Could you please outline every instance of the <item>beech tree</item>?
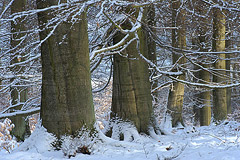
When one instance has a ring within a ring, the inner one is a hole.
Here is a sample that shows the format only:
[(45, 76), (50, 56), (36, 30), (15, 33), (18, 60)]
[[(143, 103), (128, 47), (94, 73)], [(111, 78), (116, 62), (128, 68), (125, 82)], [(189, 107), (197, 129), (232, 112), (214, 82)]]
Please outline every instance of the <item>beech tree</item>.
[[(1, 23), (9, 27), (12, 22), (12, 33), (5, 33), (1, 32), (1, 36), (5, 36), (6, 42), (12, 45), (11, 49), (6, 47), (2, 49), (0, 57), (3, 61), (0, 65), (0, 79), (3, 83), (0, 94), (9, 94), (10, 88), (12, 89), (12, 103), (4, 103), (4, 109), (1, 113), (0, 118), (27, 116), (40, 111), (39, 102), (42, 97), (41, 108), (42, 125), (59, 137), (64, 134), (73, 134), (84, 125), (91, 128), (95, 121), (93, 108), (91, 84), (89, 68), (89, 59), (91, 63), (91, 70), (97, 72), (100, 63), (107, 69), (100, 71), (105, 73), (98, 73), (99, 79), (95, 77), (94, 80), (104, 79), (99, 86), (95, 85), (94, 93), (103, 90), (111, 80), (111, 70), (103, 62), (112, 63), (109, 59), (113, 56), (113, 76), (112, 118), (119, 117), (134, 124), (139, 132), (149, 133), (149, 128), (155, 127), (153, 113), (149, 67), (153, 73), (154, 80), (163, 79), (154, 84), (153, 93), (170, 86), (169, 97), (167, 106), (159, 105), (165, 109), (167, 108), (173, 119), (172, 125), (176, 126), (179, 122), (183, 124), (183, 117), (182, 113), (184, 93), (190, 93), (184, 89), (184, 85), (196, 88), (204, 88), (199, 96), (202, 100), (201, 117), (201, 125), (208, 125), (210, 121), (210, 90), (214, 90), (214, 108), (221, 108), (224, 103), (217, 105), (225, 95), (225, 88), (229, 88), (239, 86), (238, 77), (238, 56), (235, 57), (234, 70), (224, 67), (225, 63), (225, 53), (223, 45), (225, 38), (223, 34), (226, 18), (220, 8), (225, 12), (228, 8), (238, 16), (239, 10), (236, 6), (239, 2), (222, 4), (218, 1), (199, 1), (199, 8), (192, 8), (191, 3), (196, 1), (187, 1), (183, 3), (179, 0), (175, 1), (106, 1), (98, 0), (94, 1), (46, 0), (37, 0), (38, 9), (27, 10), (21, 9), (15, 13), (14, 9), (18, 9), (24, 2), (15, 0), (7, 3), (6, 7), (12, 6), (12, 14), (6, 9), (1, 14)], [(192, 38), (188, 31), (196, 27), (190, 25), (186, 26), (185, 22), (191, 22), (194, 14), (199, 14), (199, 20), (198, 34), (194, 38), (198, 39), (198, 50), (194, 50), (186, 44)], [(207, 41), (212, 41), (204, 35), (208, 31), (209, 36), (213, 31), (206, 28), (207, 18), (214, 9), (215, 13), (213, 27), (214, 37), (212, 50), (206, 50), (200, 46)], [(17, 97), (26, 97), (20, 94), (26, 93), (24, 88), (20, 88), (19, 83), (23, 86), (31, 87), (42, 86), (42, 96), (35, 94), (33, 101), (28, 97), (24, 100)], [(35, 24), (33, 28), (26, 30), (24, 25), (29, 16), (38, 14), (39, 26)], [(40, 38), (23, 45), (20, 40), (27, 40), (28, 34), (36, 35), (40, 32)], [(192, 66), (198, 66), (197, 70), (200, 74), (197, 81), (193, 81), (196, 70)], [(233, 36), (238, 35), (238, 18), (236, 24), (233, 28)], [(218, 116), (226, 112), (216, 109), (215, 115)], [(231, 77), (234, 73), (235, 80), (227, 82), (226, 77)], [(35, 62), (40, 61), (41, 56), (43, 71), (41, 77), (41, 66)], [(24, 105), (23, 110), (16, 110), (16, 105)], [(240, 54), (236, 49), (226, 54)], [(8, 61), (9, 53), (13, 56), (11, 65)], [(29, 66), (29, 72), (21, 72), (24, 67)], [(22, 75), (12, 74), (8, 71), (15, 72), (14, 68)], [(41, 53), (32, 54), (41, 46)], [(206, 62), (198, 57), (210, 58)], [(226, 68), (229, 70), (230, 76), (226, 75)], [(86, 15), (86, 8), (92, 11)], [(14, 108), (13, 112), (8, 114), (7, 111)], [(17, 50), (12, 54), (12, 52), (15, 45)], [(172, 38), (170, 33), (167, 29), (172, 29)], [(167, 97), (164, 95), (154, 94), (157, 96)], [(11, 81), (14, 77), (18, 81)], [(172, 53), (172, 62), (169, 58)], [(214, 82), (210, 81), (213, 75)], [(15, 40), (16, 44), (8, 36)], [(88, 23), (85, 18), (90, 19)], [(90, 37), (90, 48), (88, 43)]]
[[(172, 9), (172, 27), (177, 27), (177, 29), (172, 30), (172, 46), (176, 48), (185, 49), (186, 49), (186, 30), (184, 20), (185, 22), (185, 12), (181, 7), (180, 9), (181, 4), (180, 0), (174, 1), (176, 0), (171, 1)], [(183, 102), (184, 94), (184, 84), (174, 81), (169, 91), (168, 103), (167, 107), (172, 118), (172, 125), (175, 126), (179, 123), (183, 124), (182, 113)], [(177, 53), (173, 52), (172, 55), (172, 62), (173, 64), (177, 63), (178, 67), (174, 70), (181, 70), (181, 65), (185, 63), (185, 58), (180, 54), (182, 53)], [(186, 79), (184, 78), (185, 76), (184, 75), (179, 75), (178, 79), (182, 80)]]
[[(207, 6), (201, 1), (196, 0), (195, 3), (196, 8), (195, 8), (197, 16), (196, 17), (196, 24), (197, 22), (196, 31), (196, 37), (194, 37), (196, 42), (194, 44), (200, 52), (207, 52), (209, 48), (208, 43), (208, 33), (207, 33), (210, 28), (208, 24), (210, 18), (208, 17), (201, 17), (201, 15), (206, 15), (207, 13)], [(195, 116), (197, 121), (199, 119), (201, 127), (202, 126), (206, 126), (210, 125), (211, 119), (211, 90), (206, 88), (202, 88), (201, 87), (199, 95), (198, 93), (196, 99), (196, 108), (197, 112)], [(203, 69), (198, 66), (194, 66), (197, 68), (194, 70), (201, 70), (196, 73), (197, 82), (198, 80), (202, 83), (210, 83), (211, 81), (211, 77), (209, 72)], [(198, 64), (204, 68), (208, 68), (210, 67), (209, 62), (209, 58), (200, 54), (199, 53), (198, 60), (199, 58)]]
[[(133, 122), (139, 132), (149, 134), (149, 127), (151, 126), (155, 127), (151, 124), (153, 111), (152, 104), (151, 90), (149, 78), (149, 74), (148, 65), (142, 58), (140, 54), (145, 57), (148, 57), (147, 38), (145, 31), (140, 27), (136, 33), (139, 39), (134, 41), (126, 47), (126, 49), (120, 54), (114, 54), (113, 85), (112, 108), (112, 117), (117, 117)], [(116, 36), (114, 37), (113, 42), (115, 44), (122, 40), (124, 36), (121, 32), (118, 32)], [(125, 23), (122, 24), (122, 28), (130, 30), (135, 26), (131, 26), (130, 19), (127, 19)], [(134, 10), (133, 13), (137, 17), (141, 15), (145, 16), (143, 10)], [(134, 38), (132, 34), (131, 38)]]
[[(222, 10), (218, 8), (214, 8), (213, 11), (213, 47), (213, 51), (218, 52), (225, 51), (225, 41), (226, 23), (225, 15)], [(227, 90), (228, 89), (225, 88), (221, 89), (214, 89), (213, 92), (213, 108), (214, 118), (216, 121), (223, 120), (227, 118)], [(217, 83), (226, 84), (227, 79), (226, 74), (226, 59), (225, 61), (226, 55), (222, 53), (218, 55), (218, 58), (214, 65), (215, 68), (218, 74), (219, 75), (213, 75), (213, 81)]]
[[(225, 51), (231, 52), (234, 47), (234, 39), (233, 41), (234, 34), (233, 36), (232, 29), (234, 28), (232, 22), (226, 18), (226, 33), (225, 38), (226, 36), (225, 45)], [(230, 54), (226, 54), (226, 67), (227, 73), (226, 73), (228, 77), (229, 83), (233, 81), (232, 77), (233, 78), (231, 71), (232, 65), (232, 58), (235, 57), (234, 55)], [(232, 94), (232, 87), (228, 87), (226, 93), (227, 91), (227, 112), (228, 114), (232, 114), (232, 104), (231, 100)], [(228, 15), (225, 16), (230, 18), (228, 19), (231, 19), (235, 16), (230, 12), (228, 11), (224, 12)]]
[[(12, 35), (11, 42), (11, 51), (12, 49), (11, 64), (13, 64), (19, 62), (24, 61), (24, 58), (23, 58), (26, 53), (20, 52), (20, 48), (23, 48), (24, 45), (26, 45), (26, 41), (21, 39), (24, 35), (25, 34), (21, 32), (27, 31), (27, 29), (26, 24), (19, 22), (23, 19), (18, 19), (19, 23), (13, 22), (11, 24), (11, 31)], [(17, 139), (23, 141), (25, 138), (25, 136), (30, 134), (30, 131), (27, 116), (18, 116), (14, 117), (11, 117), (11, 120), (15, 125), (12, 132)], [(14, 112), (14, 110), (21, 110), (25, 101), (27, 101), (27, 93), (28, 95), (27, 87), (12, 87), (11, 90), (11, 105), (16, 105), (18, 106), (11, 110), (11, 112)], [(19, 1), (14, 0), (11, 6), (11, 14), (17, 13), (20, 12), (25, 11), (27, 6), (27, 1), (25, 0), (17, 0)], [(13, 71), (14, 75), (19, 74), (23, 74), (24, 72), (24, 66), (17, 66), (12, 68), (12, 73)], [(17, 82), (16, 86), (21, 86), (21, 84)], [(12, 81), (16, 78), (12, 78), (12, 80), (10, 81)]]
[[(91, 86), (88, 42), (88, 38), (86, 14), (86, 8), (82, 6), (81, 10), (76, 10), (77, 14), (73, 23), (69, 14), (64, 17), (57, 15), (61, 13), (56, 11), (58, 10), (50, 9), (46, 11), (38, 14), (39, 19), (39, 23), (41, 27), (40, 38), (42, 40), (48, 38), (41, 46), (42, 72), (43, 75), (42, 80), (42, 98), (40, 116), (42, 120), (42, 124), (49, 132), (53, 133), (58, 137), (67, 134), (72, 134), (84, 127), (92, 128), (95, 121)], [(58, 5), (59, 0), (37, 0), (37, 5), (38, 9), (48, 8), (50, 6)], [(59, 16), (61, 17), (57, 23), (57, 28), (55, 23), (51, 24), (51, 20)], [(53, 34), (51, 34), (51, 26), (44, 28), (46, 24), (50, 24), (55, 29)]]

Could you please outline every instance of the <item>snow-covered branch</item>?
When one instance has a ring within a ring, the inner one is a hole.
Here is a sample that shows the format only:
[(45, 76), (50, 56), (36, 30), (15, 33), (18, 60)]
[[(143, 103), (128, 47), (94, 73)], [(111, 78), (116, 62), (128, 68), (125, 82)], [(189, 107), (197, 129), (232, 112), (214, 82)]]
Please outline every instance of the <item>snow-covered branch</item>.
[(41, 112), (40, 111), (40, 107), (38, 107), (36, 108), (31, 109), (24, 111), (18, 111), (10, 113), (0, 114), (0, 119), (9, 118), (10, 117), (14, 117), (18, 116), (19, 118), (19, 116), (24, 117), (22, 116), (27, 116)]

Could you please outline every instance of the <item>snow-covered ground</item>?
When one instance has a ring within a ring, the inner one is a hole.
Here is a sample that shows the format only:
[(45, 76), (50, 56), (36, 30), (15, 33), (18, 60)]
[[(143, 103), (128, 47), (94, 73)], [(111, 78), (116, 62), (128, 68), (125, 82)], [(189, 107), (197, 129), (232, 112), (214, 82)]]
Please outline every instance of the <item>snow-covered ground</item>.
[[(105, 139), (104, 143), (99, 141), (93, 145), (92, 155), (88, 155), (79, 153), (75, 157), (71, 157), (70, 159), (77, 160), (143, 160), (147, 159), (154, 160), (168, 160), (172, 159), (179, 160), (240, 160), (240, 130), (240, 123), (229, 121), (231, 122), (226, 122), (220, 125), (213, 125), (206, 127), (199, 127), (195, 128), (191, 127), (181, 128), (173, 128), (170, 135), (161, 135), (154, 139), (141, 134), (140, 138), (136, 141), (130, 142), (111, 140), (113, 139)], [(17, 147), (10, 153), (3, 150), (0, 151), (0, 160), (59, 160), (68, 159), (63, 153), (62, 151), (56, 151), (52, 150), (50, 144), (55, 139), (42, 128), (38, 127), (36, 130), (24, 143)]]

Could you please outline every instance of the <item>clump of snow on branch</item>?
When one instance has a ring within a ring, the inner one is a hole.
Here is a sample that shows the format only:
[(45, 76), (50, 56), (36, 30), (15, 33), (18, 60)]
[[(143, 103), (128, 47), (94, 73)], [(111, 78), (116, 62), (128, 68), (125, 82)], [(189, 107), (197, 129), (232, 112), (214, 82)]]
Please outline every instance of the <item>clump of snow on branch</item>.
[(14, 127), (14, 124), (12, 124), (11, 120), (7, 118), (2, 122), (0, 122), (0, 150), (3, 149), (4, 149), (10, 153), (13, 150), (17, 143), (12, 137), (10, 134), (10, 133)]

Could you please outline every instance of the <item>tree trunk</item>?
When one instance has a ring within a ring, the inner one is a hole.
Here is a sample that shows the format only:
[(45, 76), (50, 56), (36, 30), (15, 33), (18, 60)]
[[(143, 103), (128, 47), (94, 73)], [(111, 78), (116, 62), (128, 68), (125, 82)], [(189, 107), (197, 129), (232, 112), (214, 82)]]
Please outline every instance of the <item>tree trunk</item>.
[[(225, 49), (225, 16), (219, 8), (214, 8), (213, 23), (213, 51), (224, 51)], [(227, 118), (227, 89), (214, 89), (213, 92), (213, 109), (214, 117), (215, 121), (218, 121), (223, 120)], [(218, 71), (219, 74), (226, 75), (225, 68), (226, 70), (226, 60), (225, 62), (226, 55), (224, 54), (219, 54), (219, 58), (217, 62), (214, 65), (215, 69), (219, 69), (222, 71)], [(217, 83), (225, 83), (227, 78), (223, 78), (222, 76), (213, 76), (213, 81)]]
[[(210, 125), (211, 119), (211, 91), (207, 89), (203, 89), (199, 95), (198, 96), (199, 102), (201, 103), (197, 103), (199, 106), (197, 106), (199, 109), (199, 115), (200, 125), (202, 126), (206, 126)], [(196, 44), (198, 47), (200, 52), (207, 52), (208, 50), (208, 46), (206, 46), (208, 40), (206, 36), (206, 35), (209, 29), (207, 26), (208, 22), (209, 22), (207, 18), (206, 17), (202, 18), (203, 17), (196, 17), (198, 18), (197, 27), (197, 33), (198, 37), (197, 44)], [(198, 73), (197, 78), (201, 79), (203, 81), (200, 83), (210, 82), (211, 78), (210, 77), (210, 73), (206, 71), (202, 70), (200, 70), (199, 75)], [(206, 14), (205, 4), (203, 2), (196, 0), (196, 4), (197, 8), (196, 9), (196, 13), (202, 15)], [(208, 68), (210, 66), (206, 64), (208, 63), (205, 59), (201, 59), (201, 57), (199, 57), (199, 64), (203, 66), (204, 68)], [(201, 107), (199, 108), (200, 105)]]
[[(202, 91), (200, 94), (200, 98), (202, 102), (202, 107), (200, 109), (200, 125), (202, 126), (206, 126), (210, 125), (211, 121), (211, 93), (210, 91), (206, 89), (207, 90)], [(207, 71), (201, 70), (199, 75), (203, 81), (210, 82), (210, 75)], [(203, 65), (203, 67), (209, 67), (204, 65)]]
[[(186, 30), (184, 22), (185, 20), (185, 11), (183, 10), (178, 11), (180, 7), (181, 3), (180, 0), (172, 1), (172, 26), (175, 27), (179, 27), (178, 29), (172, 30), (172, 46), (176, 48), (185, 49), (186, 47)], [(169, 92), (168, 102), (167, 106), (172, 118), (172, 126), (177, 126), (180, 122), (183, 126), (182, 112), (184, 93), (184, 84), (182, 84), (178, 82), (173, 82), (172, 87)], [(173, 65), (180, 58), (181, 54), (172, 53), (172, 59)], [(185, 63), (185, 59), (183, 57), (178, 64), (180, 65)], [(182, 80), (186, 79), (184, 75), (182, 75), (176, 78)]]
[[(87, 27), (86, 12), (82, 12), (79, 16), (78, 22), (73, 23), (65, 21), (60, 24), (55, 31), (41, 46), (42, 57), (42, 96), (40, 116), (42, 120), (42, 124), (49, 132), (54, 133), (57, 137), (61, 137), (62, 135), (69, 134), (73, 135), (77, 131), (84, 127), (92, 129), (95, 119), (92, 94), (90, 73), (90, 69), (88, 37)], [(48, 11), (39, 13), (39, 23), (42, 27), (49, 20), (56, 17), (55, 12)], [(38, 0), (37, 6), (39, 9), (58, 4), (58, 0)], [(42, 40), (50, 33), (50, 29), (47, 29), (40, 32), (40, 39)]]
[[(157, 59), (156, 48), (156, 44), (152, 37), (152, 36), (148, 31), (147, 34), (147, 41), (148, 55), (148, 59), (154, 63), (156, 66), (157, 64)], [(146, 9), (147, 13), (146, 19), (146, 23), (153, 33), (156, 34), (156, 29), (154, 27), (156, 26), (156, 22), (155, 9), (153, 4)], [(151, 90), (157, 87), (158, 85), (158, 80), (154, 80), (151, 78), (157, 75), (155, 70), (153, 70), (150, 72), (151, 76), (150, 79), (152, 80), (151, 85)], [(153, 93), (152, 93), (154, 105), (154, 107), (157, 107), (159, 105), (158, 98), (158, 93), (157, 91)]]
[[(149, 134), (149, 128), (151, 124), (152, 114), (153, 113), (151, 91), (150, 86), (148, 64), (144, 60), (139, 57), (138, 51), (136, 47), (136, 40), (130, 44), (122, 54), (129, 57), (126, 58), (120, 55), (114, 55), (113, 85), (112, 108), (112, 117), (118, 117), (133, 122), (139, 132), (143, 132), (144, 133)], [(141, 29), (139, 29), (138, 34), (140, 42), (140, 52), (146, 57), (148, 57), (147, 40), (146, 33)], [(119, 32), (114, 39), (114, 44), (120, 41), (124, 36)], [(127, 28), (129, 24), (126, 22), (123, 27)]]
[[(25, 34), (19, 32), (26, 31), (27, 29), (24, 24), (20, 23), (21, 19), (18, 19), (19, 22), (17, 23), (12, 22), (11, 25), (12, 38), (11, 39), (11, 46), (13, 54), (11, 64), (23, 61), (23, 57), (24, 55), (18, 51), (19, 49), (24, 47), (25, 43), (18, 39), (21, 39), (24, 35)], [(27, 117), (12, 117), (11, 120), (15, 125), (15, 126), (12, 132), (15, 137), (16, 137), (18, 141), (23, 141), (25, 138), (25, 136), (30, 134), (30, 128), (29, 126)], [(27, 92), (28, 94), (27, 88), (23, 87), (11, 87), (11, 104), (14, 105), (20, 103), (26, 102), (27, 100)], [(24, 0), (17, 0), (19, 1), (14, 1), (11, 6), (11, 13), (13, 14), (18, 12), (25, 11), (26, 6), (28, 1)], [(15, 74), (20, 74), (24, 73), (24, 67), (22, 66), (18, 66), (14, 68), (13, 67), (12, 72)], [(23, 105), (18, 105), (18, 107), (15, 107), (14, 110), (10, 110), (10, 112), (15, 112), (15, 110), (21, 110)], [(15, 84), (19, 86), (19, 83)], [(13, 78), (12, 81), (14, 80)]]
[[(232, 88), (230, 87), (231, 88), (227, 88), (227, 114), (231, 114), (232, 113), (231, 98), (232, 92)], [(227, 74), (231, 82), (231, 80), (232, 76), (230, 72), (229, 72), (231, 68), (231, 62), (230, 57), (231, 59), (231, 54), (226, 54), (226, 59), (227, 57), (226, 64), (226, 69), (228, 70)], [(225, 46), (227, 51), (230, 52), (233, 46), (232, 47), (232, 42), (231, 38), (232, 34), (231, 33), (226, 37)], [(231, 26), (231, 25), (229, 22), (228, 29), (229, 31)]]

